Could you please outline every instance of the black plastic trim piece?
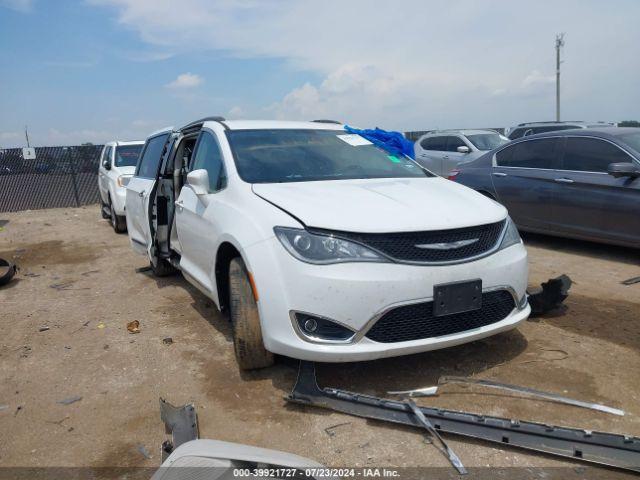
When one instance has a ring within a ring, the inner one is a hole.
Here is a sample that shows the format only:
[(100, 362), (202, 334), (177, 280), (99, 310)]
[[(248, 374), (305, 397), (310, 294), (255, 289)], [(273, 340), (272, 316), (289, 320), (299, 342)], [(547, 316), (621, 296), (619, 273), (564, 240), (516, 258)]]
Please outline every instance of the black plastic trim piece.
[(337, 120), (323, 119), (315, 119), (317, 120), (312, 120), (312, 122), (317, 123), (333, 124), (337, 124), (342, 125), (342, 122), (336, 121)]
[[(600, 432), (548, 425), (537, 423), (427, 407), (419, 407), (424, 416), (431, 422), (438, 431), (474, 438), (587, 462), (640, 472), (640, 438), (617, 434)], [(351, 415), (419, 427), (423, 425), (406, 402), (385, 399), (332, 388), (320, 388), (317, 383), (314, 363), (301, 361), (296, 383), (287, 400), (294, 403), (321, 407)]]

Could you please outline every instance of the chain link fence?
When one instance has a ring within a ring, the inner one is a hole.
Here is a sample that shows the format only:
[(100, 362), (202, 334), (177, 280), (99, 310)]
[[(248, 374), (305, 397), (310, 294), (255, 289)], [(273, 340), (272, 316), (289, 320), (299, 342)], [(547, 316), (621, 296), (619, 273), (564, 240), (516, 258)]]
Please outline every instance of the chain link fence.
[(99, 202), (99, 193), (97, 183), (99, 160), (103, 145), (84, 145), (80, 146), (56, 147), (35, 147), (35, 159), (21, 148), (4, 149), (0, 151), (0, 212), (4, 212), (61, 207), (76, 207)]

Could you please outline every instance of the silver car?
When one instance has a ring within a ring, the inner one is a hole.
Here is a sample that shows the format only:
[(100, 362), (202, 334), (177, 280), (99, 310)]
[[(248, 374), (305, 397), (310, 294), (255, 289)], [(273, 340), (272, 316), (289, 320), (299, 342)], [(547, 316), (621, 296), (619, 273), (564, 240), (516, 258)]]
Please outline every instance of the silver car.
[(492, 130), (447, 130), (432, 132), (425, 134), (416, 141), (414, 146), (416, 161), (435, 174), (446, 177), (452, 169), (456, 168), (459, 164), (468, 162), (477, 159), (486, 152), (507, 143), (509, 139)]

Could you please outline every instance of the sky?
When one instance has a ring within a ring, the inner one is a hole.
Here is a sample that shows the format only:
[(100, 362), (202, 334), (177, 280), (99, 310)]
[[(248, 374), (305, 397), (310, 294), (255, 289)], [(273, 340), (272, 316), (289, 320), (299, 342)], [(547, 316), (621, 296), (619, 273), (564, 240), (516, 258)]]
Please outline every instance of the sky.
[(640, 119), (640, 64), (635, 49), (639, 43), (640, 0), (541, 0), (533, 1), (505, 0), (398, 0), (394, 2), (373, 0), (0, 0), (0, 147), (25, 146), (24, 129), (27, 124), (32, 146), (65, 145), (145, 138), (152, 131), (170, 125), (179, 126), (204, 116), (221, 115), (227, 118), (306, 120), (329, 117), (362, 128), (381, 128), (400, 131), (445, 128), (504, 127), (527, 121), (553, 120), (555, 116), (555, 34), (565, 32), (562, 69), (562, 119), (604, 121)]

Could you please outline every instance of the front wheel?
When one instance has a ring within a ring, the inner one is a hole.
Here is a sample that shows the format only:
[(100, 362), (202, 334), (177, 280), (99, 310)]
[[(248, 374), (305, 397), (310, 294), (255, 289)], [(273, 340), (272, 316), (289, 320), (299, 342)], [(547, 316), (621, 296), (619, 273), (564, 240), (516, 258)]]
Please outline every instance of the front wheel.
[(116, 233), (122, 233), (126, 232), (127, 228), (126, 223), (126, 217), (117, 215), (115, 211), (112, 203), (109, 197), (109, 205), (111, 225)]
[(266, 350), (264, 346), (258, 308), (249, 276), (242, 258), (236, 257), (230, 261), (229, 274), (230, 311), (232, 325), (235, 355), (239, 367), (244, 370), (263, 368), (273, 365), (274, 357), (272, 353)]
[(109, 208), (109, 206), (101, 199), (100, 203), (101, 209), (101, 215), (102, 219), (110, 219)]

